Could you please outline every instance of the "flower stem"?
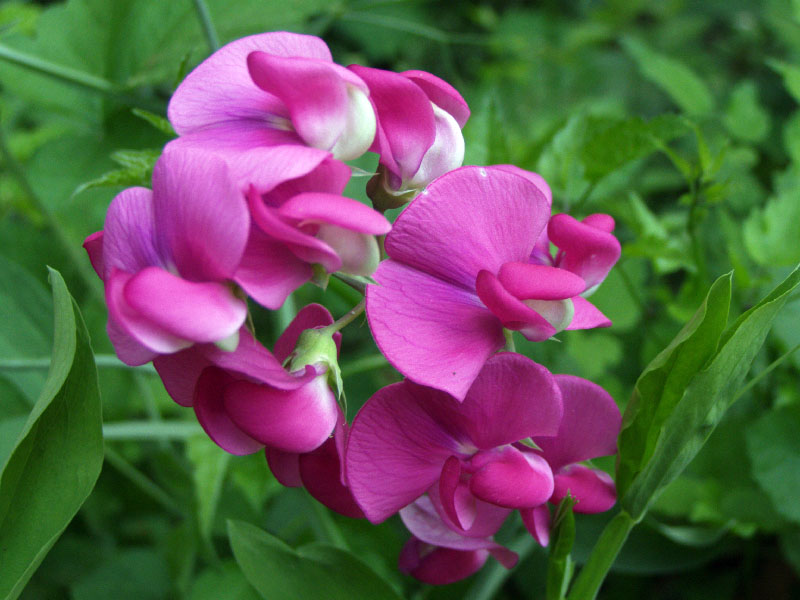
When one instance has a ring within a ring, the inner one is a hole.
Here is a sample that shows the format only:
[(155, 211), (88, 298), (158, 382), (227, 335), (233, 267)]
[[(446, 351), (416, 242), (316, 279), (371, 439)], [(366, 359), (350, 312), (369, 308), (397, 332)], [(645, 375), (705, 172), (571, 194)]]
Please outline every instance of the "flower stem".
[(366, 299), (362, 299), (360, 302), (344, 315), (332, 324), (324, 328), (326, 330), (331, 332), (331, 333), (339, 331), (356, 319), (360, 315), (364, 312), (365, 309)]
[(636, 522), (627, 512), (621, 511), (606, 526), (594, 547), (587, 562), (581, 570), (569, 593), (568, 600), (594, 600), (605, 578)]
[(220, 43), (218, 35), (212, 21), (208, 7), (204, 0), (194, 0), (194, 5), (203, 29), (206, 40), (212, 53), (220, 48)]
[(509, 352), (515, 352), (515, 343), (513, 337), (513, 331), (504, 328), (503, 330), (506, 341), (506, 343), (503, 349)]

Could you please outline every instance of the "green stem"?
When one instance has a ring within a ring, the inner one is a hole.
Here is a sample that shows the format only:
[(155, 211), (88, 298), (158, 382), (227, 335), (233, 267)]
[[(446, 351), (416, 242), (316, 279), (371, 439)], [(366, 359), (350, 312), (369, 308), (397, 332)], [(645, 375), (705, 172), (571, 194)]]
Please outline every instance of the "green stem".
[(106, 445), (105, 450), (105, 458), (116, 470), (135, 485), (146, 495), (161, 505), (170, 512), (177, 516), (185, 517), (185, 512), (179, 507), (171, 496), (115, 451)]
[(212, 53), (220, 48), (220, 43), (218, 35), (212, 21), (208, 7), (204, 0), (194, 0), (194, 5), (203, 29), (206, 40)]
[(382, 354), (375, 354), (358, 358), (346, 364), (342, 365), (341, 370), (342, 376), (346, 377), (390, 365), (387, 360)]
[(795, 345), (795, 346), (771, 363), (756, 376), (749, 381), (741, 388), (734, 398), (732, 402), (736, 402), (740, 398), (756, 385), (773, 370), (800, 348), (800, 344)]
[[(48, 356), (40, 358), (4, 359), (0, 360), (0, 371), (15, 371), (46, 370), (49, 368), (51, 360)], [(136, 369), (140, 373), (154, 374), (155, 370), (152, 364), (143, 365), (139, 367), (133, 367), (126, 364), (121, 361), (114, 355), (95, 355), (95, 365), (99, 368), (126, 369)]]
[(504, 328), (503, 330), (506, 342), (504, 348), (505, 351), (511, 352), (515, 352), (515, 343), (513, 337), (513, 331)]
[(570, 591), (568, 600), (594, 600), (605, 578), (627, 538), (629, 533), (636, 523), (626, 512), (622, 511), (615, 516), (606, 526), (594, 547), (587, 562), (581, 570)]
[(324, 328), (326, 331), (335, 332), (339, 331), (348, 325), (364, 312), (365, 309), (366, 299), (364, 298), (355, 306), (343, 316), (330, 325)]
[(107, 440), (165, 440), (169, 439), (184, 440), (193, 436), (203, 433), (203, 429), (196, 422), (182, 421), (123, 421), (103, 424), (103, 437)]

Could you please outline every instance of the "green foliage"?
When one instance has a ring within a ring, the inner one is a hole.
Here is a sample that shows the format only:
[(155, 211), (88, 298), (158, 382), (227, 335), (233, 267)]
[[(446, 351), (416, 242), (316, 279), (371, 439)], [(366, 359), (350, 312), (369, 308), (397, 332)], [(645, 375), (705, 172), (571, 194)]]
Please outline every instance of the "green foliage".
[(51, 367), (43, 389), (0, 474), (0, 562), (3, 566), (0, 576), (0, 596), (10, 599), (18, 597), (28, 580), (89, 495), (99, 474), (103, 460), (100, 399), (96, 372), (87, 333), (79, 312), (59, 273), (50, 270), (55, 316), (55, 330)]
[(231, 543), (235, 557), (248, 580), (263, 598), (271, 600), (291, 600), (300, 597), (349, 600), (353, 598), (368, 597), (378, 600), (397, 600), (401, 597), (365, 564), (345, 550), (318, 543), (309, 544), (294, 550), (280, 540), (249, 524), (231, 521), (228, 526)]

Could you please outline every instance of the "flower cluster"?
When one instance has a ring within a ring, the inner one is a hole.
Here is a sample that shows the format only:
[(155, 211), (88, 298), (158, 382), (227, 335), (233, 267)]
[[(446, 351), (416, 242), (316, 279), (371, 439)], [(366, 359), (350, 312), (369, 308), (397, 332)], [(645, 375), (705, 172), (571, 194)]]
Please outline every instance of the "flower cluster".
[[(610, 321), (586, 299), (601, 283), (621, 253), (610, 215), (591, 215), (580, 221), (563, 214), (551, 215), (551, 190), (539, 175), (508, 165), (463, 168), (464, 142), (461, 130), (471, 113), (461, 95), (443, 80), (422, 71), (395, 73), (357, 65), (337, 66), (323, 40), (281, 31), (242, 38), (218, 50), (187, 76), (173, 96), (167, 113), (179, 137), (168, 144), (153, 171), (152, 188), (127, 188), (111, 202), (103, 230), (89, 236), (83, 244), (104, 286), (109, 315), (107, 331), (119, 357), (132, 366), (152, 361), (173, 400), (194, 410), (199, 423), (221, 448), (236, 455), (264, 450), (270, 469), (283, 485), (305, 487), (318, 501), (347, 516), (380, 522), (398, 512), (412, 536), (400, 555), (399, 568), (430, 584), (449, 583), (477, 571), (490, 554), (509, 568), (517, 556), (494, 541), (493, 536), (514, 510), (539, 544), (549, 543), (549, 505), (571, 495), (579, 512), (603, 512), (615, 503), (615, 486), (607, 474), (580, 463), (615, 452), (621, 416), (612, 398), (597, 385), (577, 377), (556, 374), (509, 349), (513, 331), (536, 343), (565, 330), (610, 326)], [(364, 308), (378, 349), (406, 379), (375, 392), (349, 426), (338, 401), (342, 386), (338, 363), (340, 329)], [(291, 293), (306, 282), (323, 283), (331, 273), (366, 279), (365, 302), (338, 322), (318, 303), (303, 308), (269, 351), (248, 328), (248, 299), (268, 309), (278, 309)], [(352, 171), (344, 162), (370, 151), (378, 154), (378, 166), (366, 189), (374, 208), (342, 195)], [(410, 202), (392, 226), (382, 211)], [(385, 254), (376, 236), (385, 236)]]

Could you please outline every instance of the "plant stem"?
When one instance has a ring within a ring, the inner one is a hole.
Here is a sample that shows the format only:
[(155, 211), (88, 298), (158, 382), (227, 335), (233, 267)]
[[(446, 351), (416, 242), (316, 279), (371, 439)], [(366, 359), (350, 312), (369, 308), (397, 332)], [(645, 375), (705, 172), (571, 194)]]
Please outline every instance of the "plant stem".
[(773, 370), (800, 348), (800, 344), (795, 345), (795, 346), (771, 363), (756, 376), (746, 383), (739, 391), (734, 398), (732, 402), (736, 402), (740, 398), (757, 384)]
[(624, 511), (620, 511), (607, 525), (596, 543), (588, 560), (581, 570), (570, 591), (568, 600), (594, 600), (605, 578), (627, 538), (629, 533), (637, 522)]
[(513, 331), (504, 328), (503, 330), (506, 341), (504, 348), (505, 351), (511, 352), (515, 352), (515, 343), (513, 337)]
[(220, 44), (218, 35), (212, 21), (208, 7), (204, 0), (194, 0), (194, 5), (203, 29), (206, 40), (212, 53), (220, 48)]
[(365, 292), (367, 283), (360, 278), (344, 273), (340, 272), (336, 272), (331, 275), (334, 277), (345, 283), (354, 289), (358, 291), (363, 295)]
[(356, 319), (360, 315), (364, 312), (365, 309), (366, 299), (362, 299), (360, 302), (344, 315), (332, 324), (323, 329), (333, 332), (339, 331)]
[(197, 423), (186, 421), (123, 421), (103, 424), (103, 435), (106, 440), (163, 440), (167, 439), (184, 440), (195, 435), (202, 434), (203, 430)]
[(343, 378), (360, 373), (387, 366), (390, 364), (382, 354), (375, 354), (362, 357), (354, 360), (346, 364), (342, 365), (341, 370)]
[[(4, 359), (0, 361), (0, 371), (13, 371), (46, 370), (49, 368), (51, 360), (48, 356), (40, 358)], [(132, 367), (120, 361), (115, 355), (101, 354), (94, 357), (96, 366), (100, 368), (131, 369), (136, 369), (140, 373), (154, 374), (155, 370), (151, 363), (137, 367)]]

